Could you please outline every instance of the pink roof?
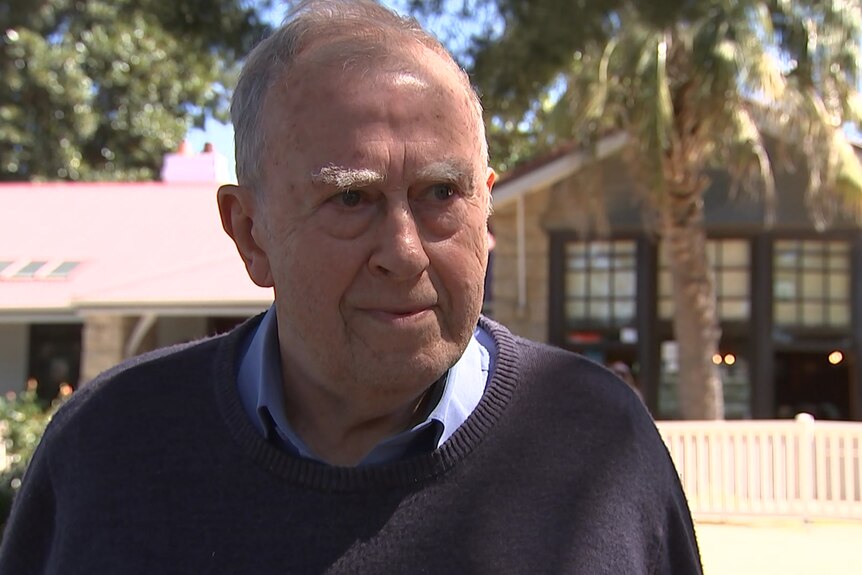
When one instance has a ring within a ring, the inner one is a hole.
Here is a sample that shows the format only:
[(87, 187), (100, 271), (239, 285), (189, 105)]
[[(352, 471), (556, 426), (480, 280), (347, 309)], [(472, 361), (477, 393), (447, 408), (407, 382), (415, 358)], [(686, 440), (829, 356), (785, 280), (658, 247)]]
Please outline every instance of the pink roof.
[[(0, 315), (21, 314), (73, 314), (92, 308), (110, 307), (128, 310), (201, 309), (260, 309), (272, 302), (272, 291), (253, 285), (231, 240), (222, 230), (216, 203), (217, 184), (209, 183), (100, 183), (0, 184), (0, 262), (14, 262), (0, 271)], [(54, 279), (42, 277), (62, 261), (81, 262), (66, 278)], [(14, 278), (16, 269), (32, 261), (49, 261), (31, 279)]]

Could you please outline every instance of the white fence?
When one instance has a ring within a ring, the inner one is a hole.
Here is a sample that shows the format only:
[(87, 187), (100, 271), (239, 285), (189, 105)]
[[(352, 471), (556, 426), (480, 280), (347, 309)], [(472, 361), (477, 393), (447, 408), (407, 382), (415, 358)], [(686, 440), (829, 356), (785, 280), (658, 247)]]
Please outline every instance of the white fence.
[(657, 425), (679, 472), (693, 515), (700, 518), (763, 515), (800, 517), (804, 519), (823, 518), (862, 519), (862, 423), (817, 421), (807, 414), (801, 414), (794, 420), (700, 421), (659, 421)]

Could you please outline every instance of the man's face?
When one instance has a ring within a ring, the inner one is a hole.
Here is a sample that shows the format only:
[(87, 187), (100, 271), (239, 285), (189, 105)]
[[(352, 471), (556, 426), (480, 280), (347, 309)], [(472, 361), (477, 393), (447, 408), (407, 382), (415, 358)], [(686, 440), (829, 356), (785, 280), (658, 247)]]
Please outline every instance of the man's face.
[(476, 116), (464, 88), (434, 53), (421, 52), (421, 64), (369, 72), (330, 66), (299, 66), (291, 73), (290, 90), (280, 83), (270, 90), (263, 115), (267, 141), (262, 202), (255, 220), (255, 237), (264, 251), (275, 290), (283, 368), (288, 380), (310, 381), (339, 395), (358, 385), (366, 395), (400, 394), (425, 388), (451, 367), (465, 349), (480, 314), (487, 258), (486, 225), (493, 174), (483, 162)]

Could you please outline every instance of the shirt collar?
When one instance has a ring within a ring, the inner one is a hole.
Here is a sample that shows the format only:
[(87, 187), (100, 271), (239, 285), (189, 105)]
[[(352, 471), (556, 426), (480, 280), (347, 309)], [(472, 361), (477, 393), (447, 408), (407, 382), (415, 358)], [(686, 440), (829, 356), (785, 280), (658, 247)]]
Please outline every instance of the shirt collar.
[[(463, 355), (446, 374), (438, 400), (426, 419), (411, 429), (384, 440), (370, 452), (360, 465), (382, 463), (404, 457), (418, 451), (431, 451), (446, 441), (469, 416), (481, 400), (492, 366), (494, 348), (491, 336), (477, 327)], [(271, 306), (248, 341), (240, 360), (237, 384), (242, 403), (253, 424), (267, 440), (294, 454), (307, 459), (319, 460), (292, 429), (286, 415), (275, 308)]]

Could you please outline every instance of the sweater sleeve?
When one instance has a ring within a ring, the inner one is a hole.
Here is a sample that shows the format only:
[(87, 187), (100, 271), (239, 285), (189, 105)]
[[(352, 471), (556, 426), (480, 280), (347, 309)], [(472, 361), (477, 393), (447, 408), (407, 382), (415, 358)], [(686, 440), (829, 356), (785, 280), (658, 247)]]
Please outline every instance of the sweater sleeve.
[(654, 575), (702, 575), (703, 571), (694, 528), (687, 502), (682, 489), (674, 472), (673, 480), (675, 485), (666, 512), (666, 521), (657, 563), (650, 572)]
[(5, 527), (0, 552), (0, 574), (19, 575), (42, 574), (48, 573), (55, 530), (55, 499), (48, 459), (47, 433), (36, 451), (26, 473), (20, 490), (15, 497), (9, 519)]

